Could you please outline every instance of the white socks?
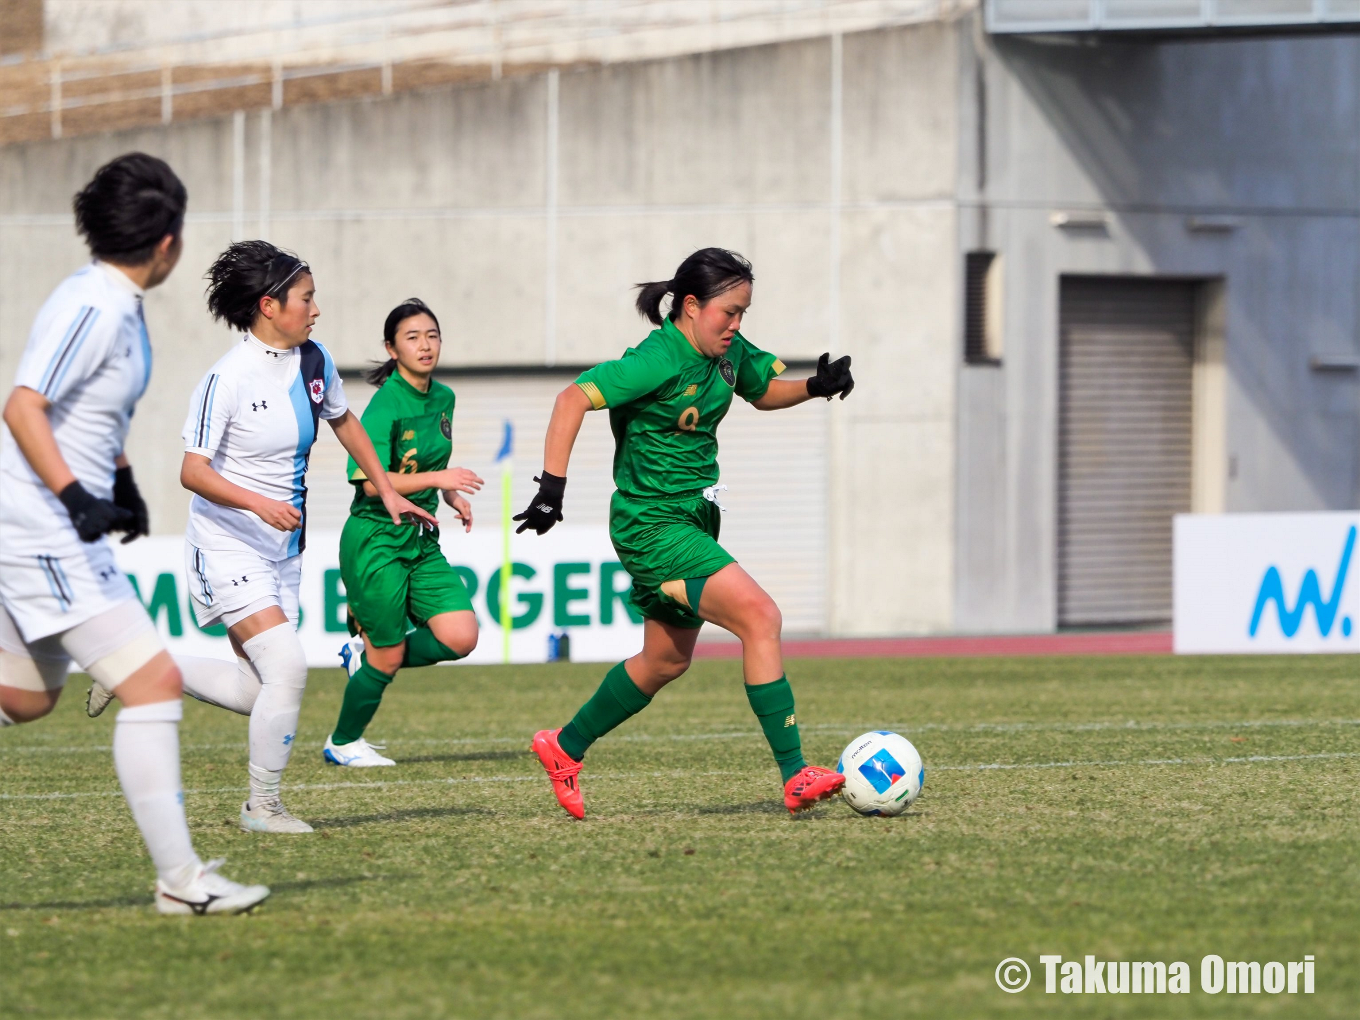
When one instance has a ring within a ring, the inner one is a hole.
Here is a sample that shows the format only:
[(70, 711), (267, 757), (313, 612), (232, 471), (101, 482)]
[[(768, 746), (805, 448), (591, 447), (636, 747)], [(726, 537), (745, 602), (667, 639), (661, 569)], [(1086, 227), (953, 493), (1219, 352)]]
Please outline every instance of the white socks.
[[(243, 643), (243, 647), (260, 678), (262, 685), (250, 714), (249, 739), (253, 802), (256, 796), (256, 772), (281, 773), (288, 761), (296, 732), (307, 675), (306, 658), (293, 625), (285, 623), (259, 634)], [(276, 775), (272, 778), (273, 796), (277, 796), (278, 788)]]
[(249, 660), (237, 657), (235, 662), (193, 656), (175, 655), (174, 659), (182, 675), (184, 691), (195, 699), (244, 715), (250, 715), (261, 690), (261, 679)]
[(184, 809), (181, 787), (178, 724), (182, 716), (182, 702), (177, 699), (122, 709), (117, 716), (113, 740), (113, 753), (115, 769), (127, 801), (161, 880), (172, 888), (180, 888), (194, 878), (201, 864), (192, 847)]
[(0, 729), (9, 726), (16, 725), (15, 721), (10, 718), (4, 713), (3, 709), (0, 709)]

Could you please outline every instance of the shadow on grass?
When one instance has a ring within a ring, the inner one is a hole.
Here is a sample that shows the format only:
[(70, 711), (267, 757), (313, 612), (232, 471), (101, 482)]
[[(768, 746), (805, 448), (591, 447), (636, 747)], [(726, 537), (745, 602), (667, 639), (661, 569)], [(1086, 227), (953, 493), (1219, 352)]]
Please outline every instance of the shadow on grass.
[(437, 808), (417, 808), (397, 810), (375, 814), (337, 818), (312, 820), (310, 824), (317, 830), (350, 828), (372, 823), (387, 822), (398, 822), (469, 815), (476, 816), (491, 816), (496, 813), (489, 808), (471, 807), (441, 807)]
[[(0, 912), (10, 912), (85, 911), (134, 907), (151, 907), (155, 903), (151, 895), (138, 895), (83, 901), (50, 901), (31, 903), (0, 903)], [(364, 882), (404, 880), (412, 876), (405, 874), (378, 874), (279, 882), (269, 884), (272, 893), (340, 888)]]
[(722, 805), (715, 805), (697, 808), (696, 813), (702, 815), (776, 814), (781, 815), (789, 813), (780, 801), (769, 800), (744, 804)]
[(505, 751), (487, 751), (444, 754), (437, 754), (409, 757), (401, 757), (396, 760), (401, 764), (454, 762), (507, 760), (529, 758), (528, 752), (504, 750)]
[(32, 903), (0, 903), (0, 912), (27, 911), (95, 910), (128, 907), (150, 906), (154, 900), (149, 893), (137, 896), (128, 896), (86, 901), (52, 901)]
[(385, 881), (404, 880), (413, 876), (404, 874), (363, 875), (290, 881), (270, 883), (271, 893), (306, 891), (316, 889), (335, 889), (372, 881)]

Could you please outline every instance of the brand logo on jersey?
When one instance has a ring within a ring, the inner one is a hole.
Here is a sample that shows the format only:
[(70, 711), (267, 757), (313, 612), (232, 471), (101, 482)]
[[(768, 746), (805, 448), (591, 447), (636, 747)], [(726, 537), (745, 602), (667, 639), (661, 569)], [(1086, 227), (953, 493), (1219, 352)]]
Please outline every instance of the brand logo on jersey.
[(322, 402), (324, 395), (324, 382), (320, 379), (312, 379), (309, 384), (310, 397), (313, 402), (318, 404)]
[(415, 438), (415, 431), (408, 429), (403, 432), (401, 437), (402, 441), (409, 441)]
[(688, 397), (697, 395), (697, 384), (691, 384), (684, 390), (683, 396)]
[(441, 433), (445, 439), (451, 439), (451, 420), (447, 414), (441, 414), (440, 423), (440, 429)]
[(732, 364), (727, 358), (724, 357), (719, 359), (718, 367), (720, 375), (726, 384), (734, 387), (735, 383), (735, 370)]
[(252, 411), (257, 411), (262, 409), (267, 410), (267, 402), (262, 399), (259, 403), (253, 402), (251, 403)]

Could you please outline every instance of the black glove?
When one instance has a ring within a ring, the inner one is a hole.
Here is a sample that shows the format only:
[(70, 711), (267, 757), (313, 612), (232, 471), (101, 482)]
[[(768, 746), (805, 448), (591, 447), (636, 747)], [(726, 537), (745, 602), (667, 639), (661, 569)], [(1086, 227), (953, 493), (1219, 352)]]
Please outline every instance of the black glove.
[(116, 468), (113, 492), (113, 504), (134, 514), (134, 523), (126, 536), (121, 540), (121, 544), (127, 544), (137, 538), (149, 535), (149, 514), (147, 506), (132, 476), (131, 466)]
[(566, 478), (554, 475), (544, 470), (541, 476), (536, 476), (534, 480), (539, 483), (540, 489), (526, 510), (512, 519), (523, 522), (516, 531), (516, 535), (532, 528), (537, 534), (542, 535), (552, 528), (555, 523), (563, 519), (562, 508)]
[(93, 496), (76, 480), (71, 483), (59, 493), (59, 498), (68, 511), (78, 534), (83, 542), (92, 542), (111, 531), (131, 531), (136, 525), (136, 517), (130, 510), (117, 506), (113, 502)]
[(854, 388), (854, 381), (850, 370), (851, 356), (844, 356), (834, 362), (830, 362), (828, 353), (824, 353), (818, 360), (816, 374), (806, 381), (807, 391), (811, 397), (824, 397), (829, 400), (836, 394), (840, 393), (840, 399), (844, 400)]

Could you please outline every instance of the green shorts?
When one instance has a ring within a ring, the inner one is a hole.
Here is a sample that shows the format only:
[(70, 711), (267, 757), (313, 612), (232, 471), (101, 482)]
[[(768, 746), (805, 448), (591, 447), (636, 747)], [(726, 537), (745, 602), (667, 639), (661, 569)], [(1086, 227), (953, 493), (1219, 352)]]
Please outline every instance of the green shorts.
[(609, 532), (620, 561), (634, 581), (629, 600), (644, 617), (687, 629), (698, 629), (703, 622), (688, 603), (685, 580), (708, 577), (736, 560), (716, 542), (720, 531), (720, 511), (717, 505), (701, 496), (666, 502), (634, 500), (616, 491), (611, 500)]
[(408, 620), (420, 627), (437, 614), (473, 609), (466, 587), (439, 547), (438, 535), (407, 525), (398, 525), (361, 516), (350, 516), (343, 527), (340, 543), (341, 575), (346, 588), (349, 612), (372, 646), (389, 647), (403, 642), (409, 628)]

